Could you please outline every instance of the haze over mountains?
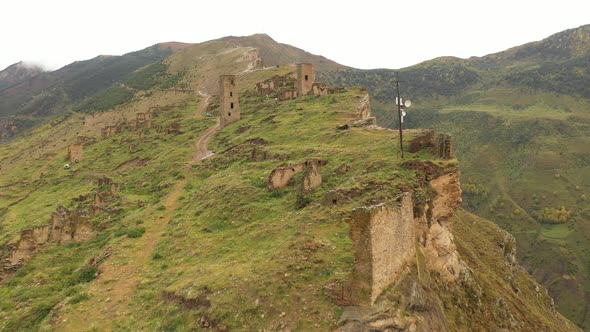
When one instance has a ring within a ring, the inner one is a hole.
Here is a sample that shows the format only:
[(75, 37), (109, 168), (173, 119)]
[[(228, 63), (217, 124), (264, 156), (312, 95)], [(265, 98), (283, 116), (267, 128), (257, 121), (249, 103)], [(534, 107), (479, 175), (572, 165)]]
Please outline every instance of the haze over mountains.
[[(39, 134), (31, 129), (52, 120), (51, 125), (74, 120), (87, 114), (129, 112), (142, 108), (154, 89), (172, 94), (186, 90), (216, 94), (218, 74), (242, 69), (229, 52), (217, 58), (219, 50), (257, 48), (265, 66), (274, 67), (303, 62), (314, 63), (318, 81), (325, 81), (334, 86), (366, 86), (373, 99), (373, 112), (382, 126), (397, 127), (394, 101), (394, 80), (402, 80), (402, 94), (415, 102), (408, 112), (406, 128), (432, 128), (453, 134), (455, 152), (461, 166), (465, 208), (496, 223), (516, 237), (518, 259), (536, 279), (548, 288), (560, 312), (584, 329), (590, 329), (590, 208), (587, 200), (590, 193), (590, 40), (590, 25), (557, 33), (545, 39), (486, 56), (466, 59), (443, 57), (398, 70), (385, 69), (363, 70), (348, 67), (289, 45), (277, 43), (269, 36), (260, 34), (244, 37), (226, 37), (198, 44), (163, 43), (121, 56), (99, 56), (90, 60), (76, 62), (50, 73), (18, 63), (0, 72), (0, 140), (10, 144), (11, 139)], [(463, 238), (458, 245), (464, 249), (476, 246), (465, 238), (478, 233), (466, 225), (478, 222), (477, 216), (463, 215)], [(202, 177), (227, 167), (227, 177), (235, 165), (226, 160), (204, 170)], [(226, 132), (217, 145), (229, 150), (229, 141), (240, 144)], [(177, 114), (187, 126), (203, 127), (188, 120), (189, 108)], [(270, 133), (275, 120), (255, 119)], [(157, 190), (160, 199), (165, 189), (151, 182), (145, 185)], [(105, 143), (99, 143), (94, 154), (110, 151)], [(121, 153), (112, 168), (117, 168), (128, 160)], [(171, 168), (159, 176), (181, 177)], [(178, 136), (165, 144), (181, 146), (182, 140)], [(312, 108), (333, 107), (328, 104), (299, 106)], [(74, 192), (84, 193), (87, 185), (81, 184)], [(208, 232), (215, 233), (216, 226), (202, 226)], [(183, 150), (178, 150), (169, 159), (176, 160)], [(286, 107), (285, 111), (298, 111), (295, 105)], [(156, 150), (156, 138), (150, 137), (150, 142)], [(271, 69), (281, 73), (287, 70), (282, 67)], [(63, 137), (75, 135), (64, 129)], [(478, 260), (475, 254), (470, 260), (473, 265)], [(132, 138), (125, 136), (120, 138), (123, 143)], [(495, 233), (482, 223), (487, 233)], [(138, 192), (144, 192), (137, 179)], [(184, 211), (197, 215), (197, 210)]]

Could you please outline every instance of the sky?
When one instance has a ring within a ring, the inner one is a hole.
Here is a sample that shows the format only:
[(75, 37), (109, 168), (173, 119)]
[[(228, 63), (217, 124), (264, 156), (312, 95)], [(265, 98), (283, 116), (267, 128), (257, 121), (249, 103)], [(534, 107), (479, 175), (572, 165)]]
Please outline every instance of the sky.
[(590, 1), (586, 0), (509, 0), (480, 1), (455, 0), (307, 1), (253, 0), (249, 1), (217, 0), (200, 1), (176, 0), (157, 1), (109, 0), (92, 1), (82, 0), (1, 0), (0, 5), (0, 70), (19, 61), (41, 64), (48, 69), (57, 69), (74, 61), (90, 59), (98, 55), (119, 55), (141, 49), (160, 42), (173, 41), (196, 43), (231, 35), (241, 36), (264, 32), (279, 42), (289, 44), (326, 57), (342, 64), (362, 69), (383, 68), (395, 69), (405, 67), (440, 56), (481, 56), (544, 38), (561, 31), (590, 23)]

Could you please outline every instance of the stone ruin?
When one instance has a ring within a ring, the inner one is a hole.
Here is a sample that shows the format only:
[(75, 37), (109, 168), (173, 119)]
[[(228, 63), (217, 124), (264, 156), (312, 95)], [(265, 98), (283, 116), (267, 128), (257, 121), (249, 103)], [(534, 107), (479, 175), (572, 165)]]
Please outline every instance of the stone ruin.
[(98, 178), (98, 189), (94, 195), (92, 209), (96, 211), (96, 210), (100, 210), (106, 208), (106, 202), (112, 197), (120, 192), (120, 184), (113, 182), (109, 177)]
[[(357, 208), (352, 211), (350, 234), (354, 249), (355, 265), (349, 278), (342, 280), (332, 280), (326, 286), (326, 295), (335, 303), (342, 306), (354, 305), (369, 306), (373, 305), (380, 294), (399, 278), (411, 263), (415, 263), (416, 245), (425, 255), (427, 269), (431, 272), (436, 281), (448, 283), (456, 282), (469, 273), (469, 269), (459, 256), (448, 222), (462, 201), (459, 180), (460, 173), (457, 168), (444, 169), (436, 164), (419, 166), (420, 161), (414, 161), (410, 166), (418, 172), (427, 173), (421, 178), (427, 178), (428, 182), (421, 182), (422, 186), (429, 187), (434, 194), (428, 201), (416, 203), (409, 192), (401, 194), (395, 202)], [(334, 199), (333, 203), (326, 201), (324, 205), (338, 205), (338, 199), (347, 195), (343, 192), (333, 191), (331, 195), (326, 195), (327, 199)]]
[[(274, 75), (274, 76), (262, 82), (256, 83), (256, 94), (260, 96), (268, 96), (272, 94), (277, 93), (278, 95), (278, 99), (281, 100), (293, 99), (297, 97), (295, 85), (298, 80), (288, 75), (284, 76)], [(290, 92), (295, 92), (295, 96)]]
[(138, 131), (140, 130), (152, 128), (152, 120), (154, 116), (155, 112), (151, 110), (160, 109), (158, 108), (151, 107), (147, 112), (140, 112), (136, 113), (136, 117), (133, 121), (129, 121), (126, 119), (119, 119), (115, 124), (106, 126), (101, 129), (101, 138), (107, 138), (123, 132), (124, 131), (133, 130)]
[(220, 124), (222, 128), (229, 124), (239, 120), (240, 118), (239, 100), (237, 82), (235, 75), (220, 75), (220, 85), (219, 89), (220, 97)]
[(302, 63), (297, 65), (297, 78), (294, 78), (289, 74), (285, 76), (280, 76), (276, 75), (262, 82), (257, 83), (256, 88), (256, 94), (260, 96), (265, 96), (276, 95), (276, 98), (281, 101), (295, 99), (301, 96), (313, 95), (316, 96), (324, 96), (335, 93), (341, 90), (340, 88), (330, 88), (326, 83), (316, 83), (313, 65), (308, 63)]
[(408, 151), (414, 153), (424, 149), (429, 148), (433, 149), (435, 154), (441, 159), (449, 160), (453, 158), (452, 149), (452, 143), (451, 136), (443, 133), (436, 135), (434, 130), (424, 130), (418, 134), (409, 142)]
[(291, 179), (299, 172), (304, 171), (301, 185), (304, 192), (313, 190), (321, 185), (322, 180), (320, 171), (321, 167), (327, 164), (327, 161), (316, 158), (308, 159), (301, 163), (278, 167), (273, 170), (269, 176), (268, 181), (267, 189), (271, 191), (285, 187), (291, 183)]
[(315, 74), (313, 69), (313, 65), (309, 63), (301, 63), (297, 65), (297, 92), (299, 96), (306, 96), (312, 91), (315, 80)]
[(146, 113), (140, 112), (136, 114), (135, 126), (135, 130), (138, 130), (151, 128), (152, 124), (152, 114), (149, 112)]
[(81, 162), (84, 158), (83, 147), (85, 146), (82, 144), (71, 144), (69, 147), (68, 151), (70, 163), (76, 163)]
[(439, 134), (436, 138), (435, 143), (437, 155), (442, 159), (451, 159), (453, 158), (451, 136), (447, 134)]
[(350, 297), (358, 302), (372, 305), (380, 294), (392, 283), (397, 279), (405, 267), (415, 255), (415, 236), (412, 199), (410, 193), (404, 193), (400, 198), (399, 206), (391, 206), (379, 205), (354, 209), (352, 213), (351, 236), (354, 248), (356, 265), (353, 270), (351, 280)]
[(3, 270), (13, 270), (21, 266), (40, 250), (44, 245), (53, 243), (63, 245), (75, 242), (87, 241), (95, 237), (97, 233), (90, 222), (88, 216), (82, 215), (75, 211), (71, 211), (60, 205), (58, 205), (47, 225), (26, 229), (21, 232), (19, 240), (15, 243), (7, 245), (8, 249), (12, 252), (6, 259), (3, 265)]

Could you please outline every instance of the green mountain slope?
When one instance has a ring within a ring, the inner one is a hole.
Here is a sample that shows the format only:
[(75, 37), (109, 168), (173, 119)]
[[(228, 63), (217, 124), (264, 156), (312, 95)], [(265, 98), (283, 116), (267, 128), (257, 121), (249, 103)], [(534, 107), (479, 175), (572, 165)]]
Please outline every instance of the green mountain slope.
[[(0, 330), (192, 330), (202, 328), (221, 330), (318, 330), (368, 328), (375, 330), (468, 330), (475, 327), (486, 330), (575, 330), (574, 326), (552, 308), (551, 300), (531, 277), (513, 261), (514, 240), (493, 224), (462, 210), (452, 211), (460, 200), (457, 160), (441, 160), (429, 149), (407, 154), (415, 163), (405, 164), (398, 156), (395, 132), (381, 128), (335, 128), (358, 119), (359, 106), (367, 94), (362, 88), (347, 88), (333, 95), (279, 101), (254, 94), (255, 84), (276, 75), (293, 73), (292, 66), (253, 71), (247, 56), (253, 49), (212, 42), (190, 46), (164, 59), (162, 73), (135, 80), (132, 99), (106, 110), (73, 114), (37, 128), (11, 142), (0, 145), (0, 236), (3, 264), (0, 275)], [(373, 306), (352, 306), (331, 287), (350, 277), (364, 261), (354, 257), (358, 244), (350, 237), (354, 208), (398, 210), (402, 205), (417, 236), (407, 238), (405, 254), (409, 254), (395, 282), (383, 290)], [(242, 119), (215, 132), (207, 147), (215, 153), (203, 161), (194, 158), (204, 152), (200, 143), (216, 122), (206, 112), (218, 113), (218, 101), (215, 97), (218, 74), (237, 73)], [(268, 178), (274, 168), (290, 165), (285, 171), (306, 163), (322, 164), (296, 174), (287, 187), (268, 191)], [(84, 159), (65, 168), (67, 146), (84, 136)], [(133, 127), (136, 114), (150, 111), (153, 116), (151, 128)], [(319, 177), (322, 185), (310, 191), (301, 187), (307, 179)], [(102, 138), (102, 128), (120, 125), (121, 131)], [(40, 243), (44, 231), (59, 239)], [(19, 257), (26, 263), (5, 268)], [(108, 103), (108, 98), (97, 98), (94, 103)], [(407, 131), (409, 139), (422, 132)]]
[(451, 133), (457, 145), (455, 152), (462, 164), (466, 208), (497, 223), (516, 236), (520, 248), (519, 259), (535, 277), (545, 285), (555, 299), (559, 310), (586, 329), (590, 328), (590, 263), (589, 259), (590, 217), (587, 198), (590, 191), (589, 155), (590, 151), (590, 101), (588, 92), (590, 63), (590, 25), (557, 33), (545, 39), (486, 56), (466, 59), (440, 58), (399, 70), (346, 70), (323, 73), (323, 78), (336, 84), (364, 84), (375, 98), (375, 113), (380, 123), (394, 128), (398, 126), (394, 104), (394, 80), (402, 80), (402, 93), (414, 101), (414, 107), (408, 110), (406, 128), (433, 128)]
[[(148, 65), (158, 63), (166, 56), (183, 46), (172, 43), (164, 43), (152, 46), (145, 49), (120, 56), (99, 56), (90, 60), (78, 61), (52, 72), (44, 72), (29, 76), (13, 84), (0, 87), (0, 139), (11, 137), (31, 127), (45, 122), (49, 119), (68, 113), (72, 110), (85, 110), (83, 99), (92, 96), (102, 91), (107, 98), (118, 97), (120, 101), (129, 101), (124, 98), (126, 89), (112, 87), (114, 83), (119, 83), (130, 77), (134, 76), (134, 72)], [(103, 92), (109, 87), (113, 88), (109, 91)]]

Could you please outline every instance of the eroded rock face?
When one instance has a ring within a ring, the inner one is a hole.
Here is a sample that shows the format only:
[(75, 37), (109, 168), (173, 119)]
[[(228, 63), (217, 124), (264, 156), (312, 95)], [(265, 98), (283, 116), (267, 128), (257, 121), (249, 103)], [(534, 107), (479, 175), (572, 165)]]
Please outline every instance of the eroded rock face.
[(443, 222), (448, 220), (453, 216), (455, 209), (461, 205), (462, 201), (462, 191), (460, 185), (460, 173), (458, 169), (457, 170), (438, 176), (430, 181), (430, 185), (436, 193), (436, 195), (433, 200), (433, 208), (432, 219), (439, 222)]
[(370, 117), (371, 115), (371, 99), (369, 94), (367, 94), (360, 100), (359, 104), (357, 108), (357, 112), (359, 119), (365, 119)]
[(319, 167), (317, 163), (310, 163), (310, 165), (304, 167), (304, 174), (303, 178), (302, 187), (303, 191), (310, 191), (320, 186), (322, 182), (322, 178), (320, 172)]
[[(454, 241), (453, 235), (448, 224), (448, 220), (453, 216), (455, 210), (462, 202), (459, 178), (461, 172), (457, 169), (453, 171), (439, 176), (430, 181), (430, 185), (436, 194), (432, 201), (432, 208), (424, 207), (424, 214), (417, 219), (418, 223), (422, 223), (420, 228), (424, 230), (422, 237), (425, 241), (425, 251), (428, 267), (431, 270), (437, 272), (441, 280), (447, 282), (453, 282), (459, 279), (463, 273), (468, 273), (469, 269), (461, 260)], [(430, 218), (426, 217), (430, 214)]]

